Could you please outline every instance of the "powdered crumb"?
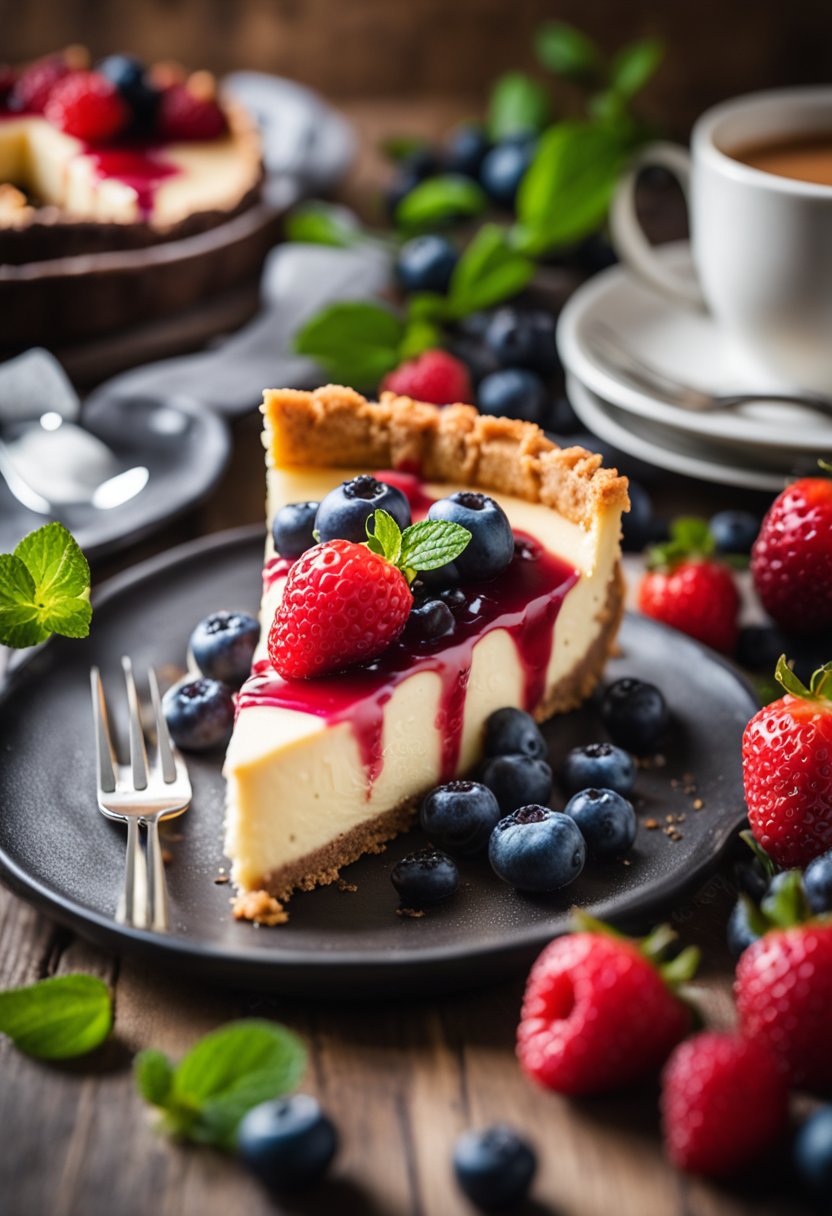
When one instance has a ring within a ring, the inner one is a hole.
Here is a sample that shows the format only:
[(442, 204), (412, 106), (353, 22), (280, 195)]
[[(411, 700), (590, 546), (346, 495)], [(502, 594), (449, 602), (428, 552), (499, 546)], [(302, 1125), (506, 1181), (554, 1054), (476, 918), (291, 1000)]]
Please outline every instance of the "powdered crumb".
[(696, 798), (693, 802), (693, 809), (697, 811), (704, 809), (704, 801), (700, 798)]
[(218, 885), (225, 884), (229, 883), (229, 876), (225, 874), (220, 873), (213, 879), (214, 883)]
[(658, 829), (659, 825), (658, 821), (654, 818), (648, 818), (644, 823), (645, 828), (649, 830), (653, 830)]
[(231, 900), (232, 909), (234, 918), (238, 920), (247, 920), (257, 925), (272, 926), (285, 923), (289, 920), (288, 913), (280, 902), (265, 890), (241, 892)]
[(168, 848), (163, 848), (161, 851), (162, 860), (165, 865), (169, 865), (173, 862), (174, 858), (173, 854)]
[(423, 918), (426, 914), (424, 910), (400, 907), (396, 909), (396, 914), (401, 917), (405, 917), (413, 919)]
[(348, 882), (342, 878), (338, 880), (338, 891), (345, 893), (355, 893), (358, 889), (357, 884)]

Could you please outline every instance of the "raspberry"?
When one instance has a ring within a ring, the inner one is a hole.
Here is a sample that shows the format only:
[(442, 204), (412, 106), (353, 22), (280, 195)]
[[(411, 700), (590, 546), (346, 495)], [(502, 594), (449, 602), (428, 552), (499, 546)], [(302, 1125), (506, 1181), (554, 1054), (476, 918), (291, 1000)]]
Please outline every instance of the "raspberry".
[(761, 1045), (728, 1034), (702, 1033), (678, 1045), (663, 1072), (661, 1101), (665, 1147), (672, 1162), (683, 1170), (717, 1176), (729, 1175), (749, 1163), (774, 1144), (787, 1125), (788, 1088), (773, 1056)]
[(156, 131), (161, 138), (171, 141), (204, 141), (220, 138), (227, 130), (227, 121), (224, 112), (214, 98), (198, 96), (184, 83), (174, 83), (164, 90), (159, 99), (156, 117)]
[(56, 83), (70, 73), (70, 69), (63, 55), (53, 55), (36, 61), (23, 71), (11, 89), (8, 100), (9, 109), (20, 112), (35, 113), (43, 113), (50, 94)]
[(130, 111), (113, 84), (97, 72), (85, 71), (70, 74), (55, 85), (46, 104), (45, 115), (52, 124), (69, 134), (92, 144), (104, 143), (112, 139), (126, 127), (130, 118)]
[(819, 477), (799, 479), (777, 497), (765, 517), (752, 551), (751, 571), (755, 587), (767, 612), (783, 628), (790, 632), (813, 633), (832, 629), (832, 479)]
[(462, 362), (441, 349), (431, 349), (416, 358), (405, 362), (385, 377), (381, 384), (381, 389), (429, 403), (444, 405), (459, 402), (470, 402), (473, 397), (468, 370)]

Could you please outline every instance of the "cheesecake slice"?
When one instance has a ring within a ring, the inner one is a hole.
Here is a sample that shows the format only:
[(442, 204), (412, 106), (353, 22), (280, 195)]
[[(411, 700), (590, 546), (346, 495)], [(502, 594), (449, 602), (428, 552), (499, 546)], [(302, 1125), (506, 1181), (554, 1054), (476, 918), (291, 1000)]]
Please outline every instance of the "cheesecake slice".
[[(498, 707), (519, 706), (541, 720), (578, 706), (594, 689), (614, 640), (622, 612), (620, 560), (621, 513), (628, 508), (626, 480), (582, 448), (559, 449), (533, 424), (481, 416), (470, 406), (437, 407), (386, 393), (374, 404), (347, 388), (328, 386), (313, 392), (268, 390), (264, 395), (268, 533), (261, 618), (264, 632), (251, 675), (239, 694), (238, 716), (224, 766), (227, 782), (226, 851), (232, 862), (232, 878), (241, 892), (264, 890), (278, 898), (336, 880), (341, 868), (410, 826), (420, 798), (430, 787), (470, 771), (480, 757), (484, 722)], [(465, 601), (456, 607), (453, 634), (429, 644), (404, 634), (374, 663), (312, 680), (286, 681), (269, 664), (265, 643), (290, 565), (273, 550), (270, 526), (277, 510), (288, 502), (319, 501), (342, 480), (369, 472), (405, 491), (415, 520), (424, 516), (433, 501), (461, 489), (477, 489), (493, 497), (507, 513), (515, 535), (515, 557), (498, 578), (464, 587)]]

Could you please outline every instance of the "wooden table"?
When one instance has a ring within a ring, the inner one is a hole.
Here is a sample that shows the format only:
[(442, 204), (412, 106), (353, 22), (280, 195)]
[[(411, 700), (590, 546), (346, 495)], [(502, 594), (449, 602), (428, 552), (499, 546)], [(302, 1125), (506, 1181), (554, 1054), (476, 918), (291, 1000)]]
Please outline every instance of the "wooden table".
[[(540, 1170), (526, 1213), (557, 1216), (779, 1216), (807, 1211), (776, 1164), (758, 1180), (727, 1188), (680, 1177), (664, 1163), (658, 1140), (655, 1090), (574, 1103), (536, 1089), (522, 1077), (512, 1055), (523, 979), (467, 995), (402, 1004), (322, 1005), (211, 988), (141, 964), (107, 957), (0, 888), (0, 988), (81, 970), (101, 976), (113, 987), (116, 1029), (109, 1044), (93, 1056), (61, 1067), (34, 1062), (0, 1039), (0, 1215), (20, 1216), (266, 1216), (267, 1212), (333, 1216), (456, 1216), (473, 1211), (454, 1186), (449, 1163), (454, 1138), (465, 1128), (504, 1120), (530, 1136), (539, 1150)], [(310, 1067), (303, 1087), (318, 1094), (340, 1129), (343, 1148), (329, 1180), (315, 1191), (284, 1206), (274, 1201), (233, 1161), (209, 1150), (178, 1146), (158, 1135), (131, 1078), (131, 1056), (149, 1045), (178, 1057), (202, 1034), (235, 1016), (271, 1016), (297, 1029), (309, 1043)], [(101, 577), (187, 538), (262, 518), (260, 468), (259, 418), (251, 417), (236, 424), (233, 462), (210, 503), (99, 571)], [(703, 946), (699, 1004), (709, 1024), (725, 1027), (732, 1019), (731, 966), (724, 947), (724, 925), (734, 892), (725, 871), (710, 879), (690, 902), (670, 911), (685, 939)], [(674, 479), (675, 506), (712, 510), (725, 496)]]

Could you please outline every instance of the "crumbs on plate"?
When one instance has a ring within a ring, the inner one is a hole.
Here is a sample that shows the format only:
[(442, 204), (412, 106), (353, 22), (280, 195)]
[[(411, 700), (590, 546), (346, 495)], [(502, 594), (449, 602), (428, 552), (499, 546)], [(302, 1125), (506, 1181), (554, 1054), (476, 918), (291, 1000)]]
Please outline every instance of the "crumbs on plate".
[(259, 890), (240, 893), (230, 901), (234, 918), (238, 920), (247, 920), (257, 925), (270, 926), (287, 923), (289, 918), (288, 913), (282, 904), (265, 890)]

